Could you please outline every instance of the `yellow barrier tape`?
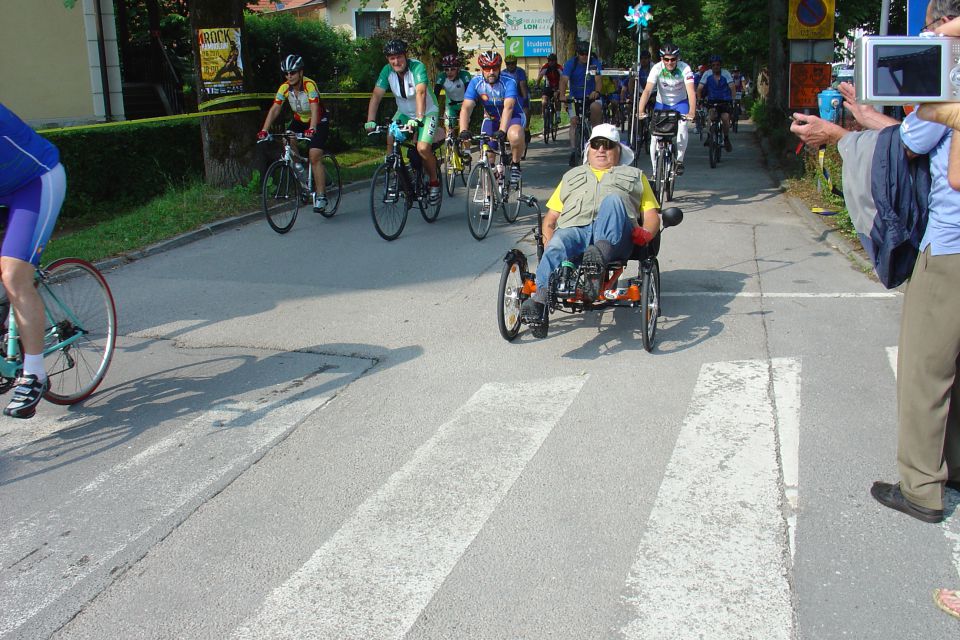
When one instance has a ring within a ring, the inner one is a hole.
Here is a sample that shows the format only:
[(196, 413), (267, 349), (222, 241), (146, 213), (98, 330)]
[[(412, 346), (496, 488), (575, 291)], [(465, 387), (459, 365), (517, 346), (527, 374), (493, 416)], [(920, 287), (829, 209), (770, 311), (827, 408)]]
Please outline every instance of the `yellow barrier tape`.
[[(274, 99), (276, 94), (270, 93), (258, 93), (254, 94), (239, 94), (217, 98), (199, 105), (200, 111), (219, 105), (237, 101)], [(369, 93), (320, 93), (320, 98), (333, 100), (338, 99), (369, 99), (371, 94)], [(385, 97), (392, 98), (395, 96), (390, 92), (386, 92)], [(441, 91), (441, 95), (445, 95), (445, 91)]]
[(208, 117), (216, 115), (234, 113), (254, 111), (260, 111), (259, 107), (251, 107), (253, 106), (222, 110), (218, 110), (210, 113), (193, 113), (140, 119), (123, 121), (102, 123), (69, 127), (36, 130), (38, 134), (68, 131), (73, 131), (85, 129), (97, 129), (109, 127), (125, 126), (167, 121), (182, 120), (201, 117)]

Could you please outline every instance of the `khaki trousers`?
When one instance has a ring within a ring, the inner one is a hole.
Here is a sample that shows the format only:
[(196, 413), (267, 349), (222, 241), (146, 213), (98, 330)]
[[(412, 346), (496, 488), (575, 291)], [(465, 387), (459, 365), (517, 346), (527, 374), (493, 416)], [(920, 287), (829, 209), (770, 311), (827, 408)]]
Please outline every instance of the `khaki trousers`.
[(928, 247), (918, 258), (905, 294), (899, 340), (898, 361), (898, 464), (902, 492), (912, 502), (930, 509), (943, 509), (943, 483), (949, 480), (960, 481), (960, 351), (960, 254), (932, 256)]

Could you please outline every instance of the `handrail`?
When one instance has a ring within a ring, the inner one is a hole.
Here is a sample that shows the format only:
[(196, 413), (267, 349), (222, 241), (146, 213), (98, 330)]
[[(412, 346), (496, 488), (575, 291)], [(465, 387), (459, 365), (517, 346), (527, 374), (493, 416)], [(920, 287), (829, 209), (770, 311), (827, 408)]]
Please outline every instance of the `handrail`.
[(181, 114), (185, 112), (182, 90), (182, 81), (168, 54), (165, 45), (157, 36), (154, 40), (156, 46), (160, 53), (160, 79), (161, 93), (164, 98), (170, 114)]

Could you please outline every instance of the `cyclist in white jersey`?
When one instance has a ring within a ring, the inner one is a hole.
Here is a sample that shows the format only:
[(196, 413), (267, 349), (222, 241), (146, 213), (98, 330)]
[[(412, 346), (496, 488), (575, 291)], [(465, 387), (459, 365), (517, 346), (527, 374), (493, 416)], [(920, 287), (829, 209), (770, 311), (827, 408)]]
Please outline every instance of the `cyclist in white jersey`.
[[(660, 50), (661, 60), (651, 68), (647, 81), (638, 105), (638, 118), (646, 117), (645, 107), (655, 87), (657, 92), (654, 110), (675, 110), (684, 115), (679, 122), (677, 138), (677, 160), (676, 173), (681, 176), (685, 168), (683, 163), (688, 141), (688, 131), (687, 122), (694, 120), (696, 109), (696, 97), (693, 73), (689, 65), (679, 60), (680, 48), (672, 43), (664, 43)], [(656, 145), (650, 144), (651, 165), (655, 167)]]
[(458, 119), (467, 86), (472, 79), (468, 72), (461, 67), (461, 62), (457, 54), (445, 54), (441, 60), (443, 72), (437, 79), (434, 91), (435, 95), (439, 98), (441, 91), (445, 93), (445, 116), (454, 124)]
[[(407, 44), (401, 40), (389, 40), (383, 50), (388, 62), (382, 69), (371, 95), (365, 127), (368, 131), (376, 128), (375, 118), (382, 99), (388, 88), (396, 99), (398, 110), (392, 119), (403, 125), (409, 124), (419, 130), (416, 146), (429, 180), (429, 200), (432, 205), (440, 201), (441, 193), (436, 157), (431, 148), (431, 143), (441, 141), (445, 134), (438, 124), (439, 109), (434, 93), (429, 90), (429, 80), (426, 67), (418, 60), (407, 57)], [(387, 142), (388, 154), (392, 147), (393, 139), (388, 133)]]

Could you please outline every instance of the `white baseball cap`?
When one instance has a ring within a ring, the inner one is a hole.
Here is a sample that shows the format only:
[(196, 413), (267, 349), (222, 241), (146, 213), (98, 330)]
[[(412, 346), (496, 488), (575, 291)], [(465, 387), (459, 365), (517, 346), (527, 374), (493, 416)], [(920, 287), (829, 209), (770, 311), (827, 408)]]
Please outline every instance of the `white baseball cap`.
[[(592, 130), (587, 146), (589, 146), (589, 142), (596, 138), (603, 138), (620, 144), (621, 150), (619, 165), (631, 165), (636, 154), (626, 145), (621, 142), (620, 135), (620, 129), (611, 124), (605, 123), (595, 126)], [(583, 154), (583, 163), (587, 164), (587, 149), (585, 146)]]

